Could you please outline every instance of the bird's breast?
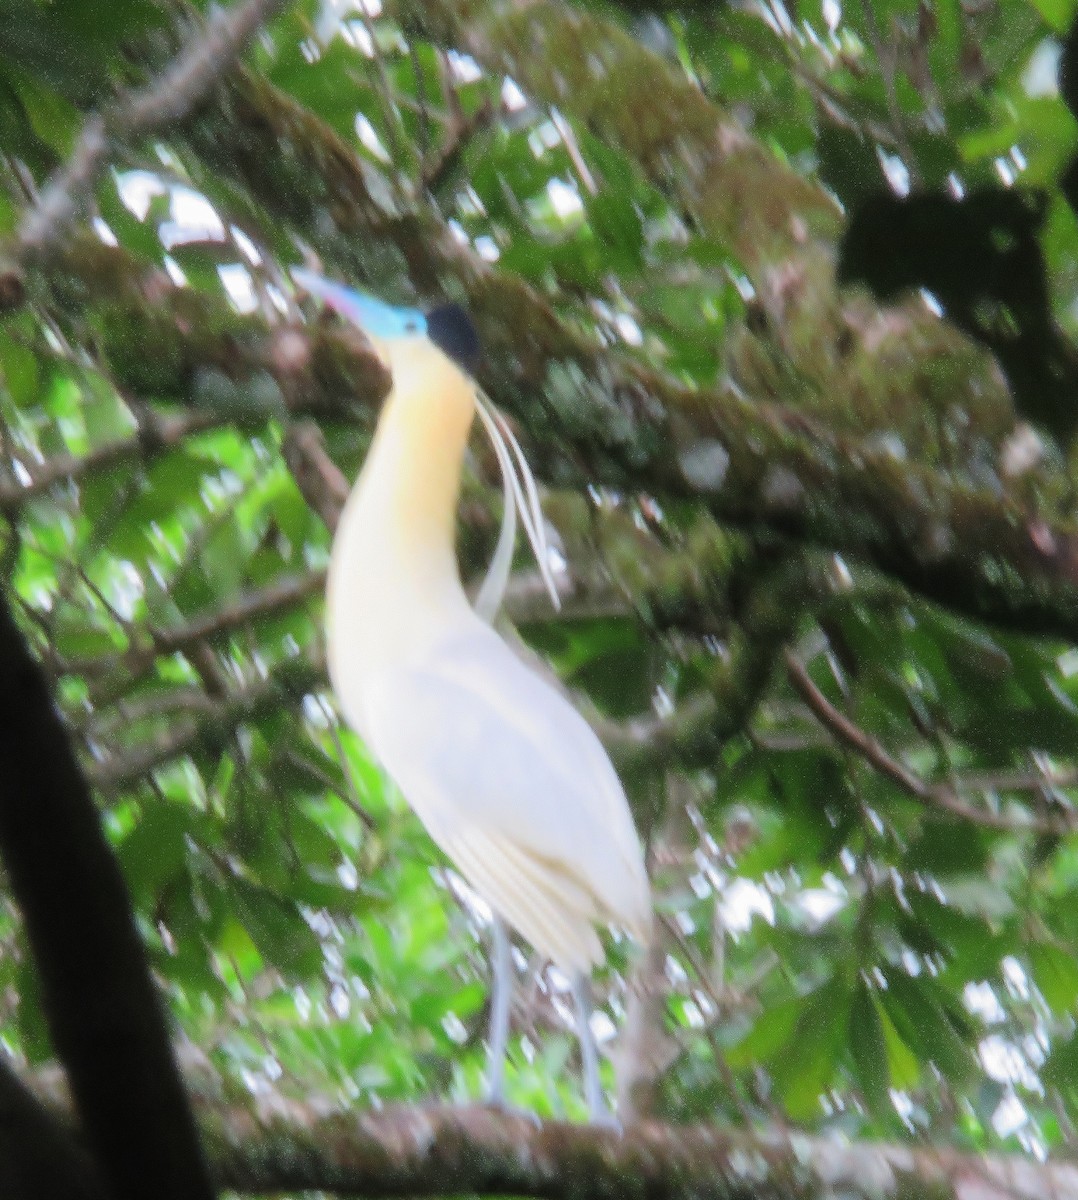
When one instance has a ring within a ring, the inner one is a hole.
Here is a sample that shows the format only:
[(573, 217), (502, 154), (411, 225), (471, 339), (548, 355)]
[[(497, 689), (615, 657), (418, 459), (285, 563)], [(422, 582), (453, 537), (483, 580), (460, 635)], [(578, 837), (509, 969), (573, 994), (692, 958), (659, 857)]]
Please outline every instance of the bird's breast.
[(343, 510), (332, 545), (327, 582), (327, 658), (330, 677), (347, 719), (362, 734), (370, 726), (364, 716), (373, 679), (382, 671), (404, 668), (420, 659), (470, 611), (460, 581), (450, 535), (402, 522), (385, 496), (376, 489), (366, 488), (362, 478)]

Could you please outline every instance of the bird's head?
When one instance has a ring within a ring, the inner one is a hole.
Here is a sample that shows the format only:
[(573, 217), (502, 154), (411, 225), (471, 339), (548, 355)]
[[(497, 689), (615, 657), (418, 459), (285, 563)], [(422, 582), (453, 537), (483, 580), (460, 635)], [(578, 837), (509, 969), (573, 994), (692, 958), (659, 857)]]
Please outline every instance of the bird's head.
[[(477, 411), (495, 451), (503, 478), (503, 520), (495, 555), (476, 602), (476, 611), (490, 620), (501, 603), (511, 568), (517, 513), (521, 518), (555, 608), (561, 607), (556, 584), (551, 571), (544, 521), (536, 485), (522, 449), (507, 421), (473, 382), (481, 351), (479, 336), (467, 312), (459, 304), (445, 304), (426, 311), (417, 308), (392, 306), (307, 269), (293, 268), (292, 277), (300, 287), (364, 331), (393, 376), (398, 409), (404, 419), (419, 414), (414, 426), (431, 431), (429, 392), (433, 377), (436, 397), (443, 401), (447, 392), (456, 395), (460, 403), (438, 405), (451, 422), (457, 414), (462, 443)], [(458, 387), (441, 388), (449, 362), (455, 366)]]
[(292, 272), (293, 279), (307, 292), (344, 317), (363, 331), (394, 375), (399, 364), (415, 357), (424, 347), (435, 346), (467, 375), (472, 376), (479, 361), (481, 348), (477, 331), (465, 309), (456, 303), (440, 305), (426, 311), (413, 307), (391, 306), (365, 293), (328, 279), (316, 272), (296, 267)]

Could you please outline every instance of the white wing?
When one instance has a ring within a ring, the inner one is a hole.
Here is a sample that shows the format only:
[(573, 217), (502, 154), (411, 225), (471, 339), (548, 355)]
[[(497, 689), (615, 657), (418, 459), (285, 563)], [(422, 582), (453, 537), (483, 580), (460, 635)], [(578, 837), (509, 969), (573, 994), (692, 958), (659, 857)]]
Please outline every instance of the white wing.
[(365, 681), (370, 746), (436, 840), (481, 894), (540, 950), (568, 969), (585, 969), (602, 957), (591, 922), (609, 919), (645, 939), (651, 920), (650, 894), (638, 841), (621, 784), (594, 732), (565, 699), (530, 671), (486, 625), (475, 618), (459, 627), (417, 665), (398, 667)]

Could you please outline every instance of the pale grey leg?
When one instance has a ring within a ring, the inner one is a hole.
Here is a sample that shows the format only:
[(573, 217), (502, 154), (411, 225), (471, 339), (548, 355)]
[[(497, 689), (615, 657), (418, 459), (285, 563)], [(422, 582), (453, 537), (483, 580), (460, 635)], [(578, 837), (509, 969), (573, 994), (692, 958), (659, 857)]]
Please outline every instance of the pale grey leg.
[(607, 1107), (601, 1084), (597, 1048), (590, 1024), (591, 1006), (589, 982), (587, 976), (578, 973), (573, 979), (572, 990), (576, 1009), (577, 1029), (581, 1052), (585, 1098), (588, 1105), (592, 1123), (606, 1125), (617, 1124)]
[(491, 925), (491, 964), (492, 970), (491, 1005), (487, 1065), (487, 1102), (499, 1106), (505, 1104), (505, 1064), (513, 981), (510, 943), (504, 923), (498, 915), (494, 913)]

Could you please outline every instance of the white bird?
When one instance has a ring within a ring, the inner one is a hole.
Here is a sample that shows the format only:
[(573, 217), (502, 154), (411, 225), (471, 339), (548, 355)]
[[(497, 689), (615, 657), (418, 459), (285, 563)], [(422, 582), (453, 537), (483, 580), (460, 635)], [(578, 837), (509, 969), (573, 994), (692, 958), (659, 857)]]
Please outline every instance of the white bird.
[[(646, 943), (652, 920), (651, 896), (641, 850), (623, 788), (595, 732), (560, 693), (528, 667), (488, 623), (500, 601), (509, 570), (518, 508), (555, 601), (536, 489), (515, 438), (465, 370), (478, 354), (478, 339), (464, 311), (451, 306), (430, 313), (389, 307), (310, 271), (293, 272), (301, 287), (363, 328), (392, 373), (392, 384), (362, 470), (341, 515), (333, 540), (327, 584), (327, 645), (329, 672), (342, 712), (415, 811), (436, 843), (495, 914), (493, 989), (488, 1075), (489, 1099), (502, 1103), (511, 978), (509, 945), (500, 917), (573, 979), (588, 1105), (595, 1120), (606, 1116), (591, 1023), (586, 979), (605, 956), (595, 926), (612, 922)], [(477, 406), (503, 471), (505, 514), (497, 551), (475, 611), (462, 588), (455, 551), (455, 523), (463, 461)]]

